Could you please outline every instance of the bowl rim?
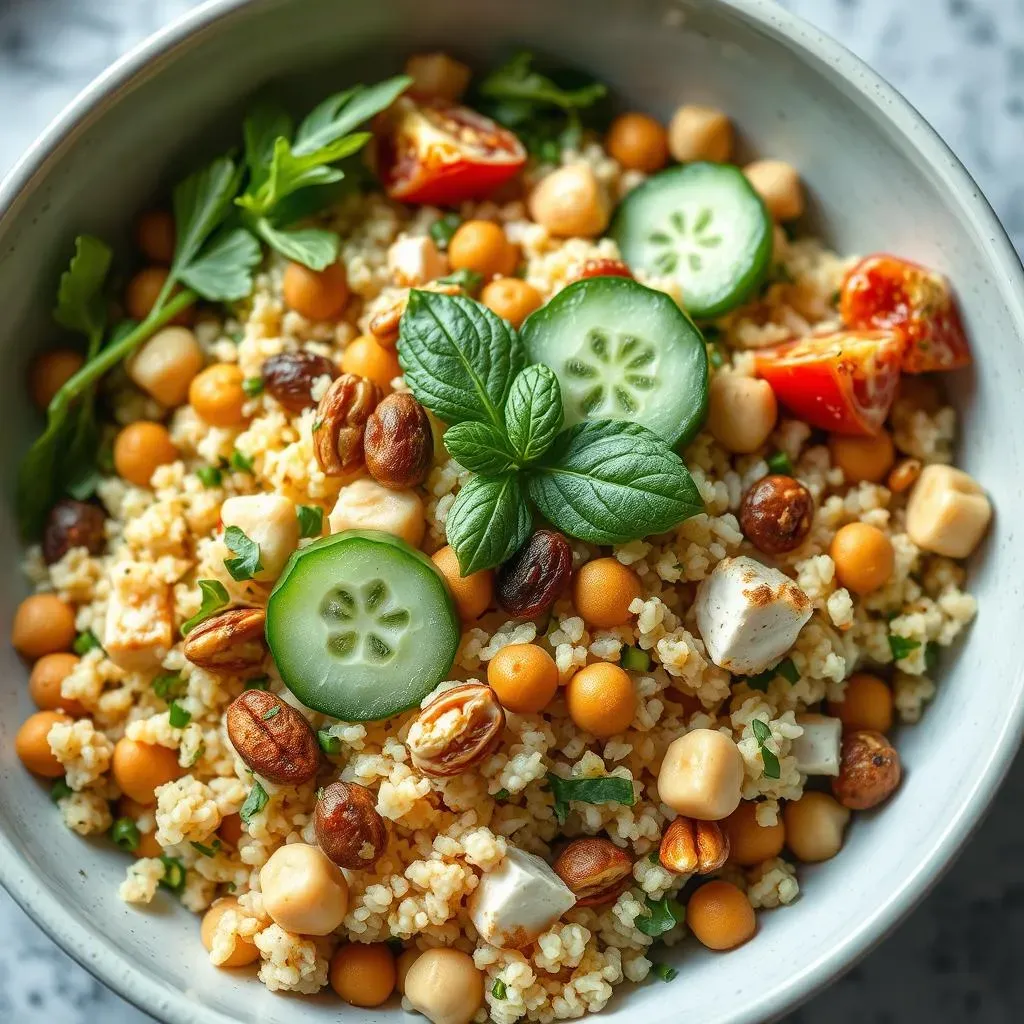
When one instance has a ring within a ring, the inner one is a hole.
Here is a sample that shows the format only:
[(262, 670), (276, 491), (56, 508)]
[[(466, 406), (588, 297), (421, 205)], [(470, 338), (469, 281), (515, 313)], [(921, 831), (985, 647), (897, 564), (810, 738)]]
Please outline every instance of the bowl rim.
[[(939, 135), (908, 100), (846, 47), (801, 17), (782, 8), (773, 0), (712, 0), (742, 16), (758, 30), (788, 46), (819, 73), (834, 77), (878, 118), (893, 125), (924, 163), (939, 173), (944, 189), (964, 219), (977, 229), (978, 244), (992, 266), (1010, 286), (1003, 289), (1009, 312), (1024, 336), (1024, 267), (1001, 223), (976, 182)], [(731, 1018), (732, 1024), (753, 1024), (773, 1020), (819, 992), (856, 963), (903, 921), (949, 868), (987, 810), (1015, 756), (1024, 723), (1024, 690), (1019, 685), (1000, 729), (978, 769), (975, 781), (932, 839), (913, 870), (890, 899), (866, 912), (842, 943), (823, 951), (800, 969), (763, 992), (760, 1001)], [(149, 970), (127, 960), (68, 911), (54, 892), (42, 884), (5, 834), (0, 831), (0, 882), (22, 910), (63, 950), (89, 972), (144, 1013), (158, 1013), (169, 1024), (234, 1024), (234, 1019), (212, 1008), (197, 1005), (189, 996), (158, 980)], [(54, 118), (0, 182), (0, 229), (23, 192), (31, 190), (48, 160), (85, 121), (99, 116), (158, 58), (167, 56), (200, 32), (262, 0), (204, 0), (137, 44), (96, 77)]]

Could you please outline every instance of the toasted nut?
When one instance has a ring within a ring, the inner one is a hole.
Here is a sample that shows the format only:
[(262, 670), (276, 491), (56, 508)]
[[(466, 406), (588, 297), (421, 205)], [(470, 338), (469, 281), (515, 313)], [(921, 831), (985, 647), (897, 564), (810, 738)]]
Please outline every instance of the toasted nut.
[(680, 816), (670, 823), (663, 836), (659, 852), (660, 863), (668, 870), (678, 874), (708, 874), (721, 868), (728, 860), (730, 849), (729, 839), (717, 822), (696, 820)]
[(319, 794), (315, 809), (314, 823), (319, 846), (336, 865), (352, 870), (366, 869), (373, 866), (387, 845), (388, 831), (385, 821), (376, 809), (374, 795), (362, 785), (337, 781), (324, 788)]
[(742, 499), (739, 518), (742, 530), (754, 546), (766, 554), (778, 555), (798, 548), (810, 531), (814, 515), (814, 500), (808, 488), (791, 476), (780, 474), (771, 474), (760, 479), (749, 488)]
[(487, 757), (499, 741), (505, 724), (504, 712), (493, 691), (488, 685), (469, 683), (448, 689), (424, 708), (409, 730), (407, 744), (414, 764), (422, 773), (437, 777), (448, 777), (466, 772)]
[(431, 426), (425, 408), (408, 392), (397, 392), (383, 399), (366, 422), (364, 441), (364, 452), (367, 469), (378, 482), (391, 489), (402, 490), (417, 486), (425, 480), (433, 458), (433, 440)]
[[(368, 325), (369, 332), (373, 335), (381, 346), (388, 348), (394, 347), (398, 340), (401, 317), (404, 313), (408, 302), (408, 294), (389, 308), (378, 313), (371, 318)], [(464, 294), (464, 290), (458, 285), (433, 282), (421, 289), (441, 294), (452, 295)]]
[(577, 898), (577, 906), (594, 906), (614, 901), (631, 884), (633, 864), (629, 856), (610, 841), (603, 838), (585, 838), (575, 840), (568, 844), (554, 862), (553, 870)]
[(842, 744), (840, 774), (832, 783), (833, 793), (842, 805), (853, 810), (864, 810), (874, 807), (886, 799), (898, 786), (902, 773), (899, 755), (883, 734), (872, 730), (862, 730), (845, 735)]
[(275, 783), (297, 785), (307, 782), (315, 776), (320, 766), (320, 752), (315, 734), (303, 716), (295, 709), (270, 692), (252, 689), (244, 692), (226, 709), (226, 727), (229, 738), (239, 756), (254, 772)]
[(912, 487), (922, 472), (922, 462), (915, 458), (906, 458), (899, 461), (889, 474), (887, 481), (888, 488), (895, 493), (902, 493)]
[(264, 637), (265, 612), (258, 608), (234, 608), (216, 615), (200, 623), (189, 632), (184, 644), (184, 655), (194, 664), (211, 671), (230, 672), (238, 671), (261, 663), (266, 653)]
[(327, 475), (341, 475), (356, 468), (363, 460), (363, 441), (365, 424), (381, 398), (380, 390), (373, 381), (350, 374), (342, 374), (332, 384), (319, 403), (313, 430), (313, 445), (318, 464)]

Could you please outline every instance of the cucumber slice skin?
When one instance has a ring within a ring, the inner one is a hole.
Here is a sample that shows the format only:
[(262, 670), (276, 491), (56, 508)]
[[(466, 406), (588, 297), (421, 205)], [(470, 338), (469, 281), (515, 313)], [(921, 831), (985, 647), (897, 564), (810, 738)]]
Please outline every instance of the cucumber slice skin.
[[(706, 420), (708, 404), (708, 363), (706, 346), (699, 330), (670, 296), (629, 278), (612, 276), (584, 279), (566, 287), (525, 321), (520, 331), (531, 363), (545, 363), (559, 376), (567, 428), (585, 419), (625, 419), (646, 426), (673, 445), (690, 442)], [(616, 390), (621, 387), (634, 407), (629, 409)], [(593, 404), (598, 385), (605, 385), (600, 403)]]
[(623, 258), (630, 266), (652, 274), (667, 274), (677, 280), (687, 312), (697, 320), (714, 319), (743, 304), (760, 287), (771, 262), (774, 226), (763, 202), (737, 166), (697, 162), (667, 169), (648, 178), (625, 198), (618, 208), (609, 232), (618, 244)]
[[(344, 721), (381, 721), (414, 707), (450, 673), (461, 636), (460, 621), (450, 591), (430, 559), (395, 536), (378, 531), (351, 530), (323, 538), (292, 554), (269, 598), (266, 613), (266, 638), (284, 684), (308, 708)], [(366, 660), (370, 633), (392, 650), (390, 655), (377, 645), (375, 665)], [(352, 650), (345, 650), (350, 627), (358, 633)], [(357, 628), (371, 624), (365, 636)], [(352, 656), (357, 646), (363, 658)], [(327, 645), (335, 641), (334, 653)]]

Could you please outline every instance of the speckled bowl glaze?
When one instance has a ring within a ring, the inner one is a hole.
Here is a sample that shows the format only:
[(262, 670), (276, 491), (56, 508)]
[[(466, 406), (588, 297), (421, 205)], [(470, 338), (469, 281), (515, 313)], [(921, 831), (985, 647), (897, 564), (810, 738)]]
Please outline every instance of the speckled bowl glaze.
[[(617, 1024), (629, 1020), (754, 1024), (780, 1015), (846, 969), (914, 906), (966, 841), (1005, 773), (1021, 733), (1024, 679), (1017, 641), (1023, 616), (1021, 549), (1013, 527), (1024, 519), (1024, 423), (1019, 410), (1024, 378), (1022, 267), (978, 188), (934, 133), (907, 104), (854, 57), (768, 0), (374, 0), (213, 0), (150, 40), (104, 74), (57, 120), (0, 188), (0, 342), (9, 359), (0, 386), (8, 433), (0, 468), (9, 495), (17, 460), (38, 424), (21, 383), (31, 348), (47, 341), (55, 280), (73, 235), (87, 230), (117, 240), (160, 182), (171, 181), (208, 146), (222, 148), (225, 130), (235, 135), (244, 98), (269, 79), (281, 78), (297, 92), (322, 93), (351, 81), (379, 79), (411, 48), (440, 47), (483, 63), (513, 45), (523, 45), (587, 69), (633, 105), (666, 116), (680, 100), (711, 102), (732, 113), (750, 150), (790, 160), (801, 169), (812, 199), (812, 225), (840, 252), (891, 250), (940, 268), (954, 279), (974, 345), (976, 369), (958, 376), (951, 387), (962, 415), (961, 463), (989, 488), (998, 514), (972, 569), (971, 588), (981, 601), (979, 618), (962, 647), (945, 658), (937, 697), (920, 726), (902, 730), (898, 742), (908, 771), (898, 794), (877, 814), (859, 818), (840, 857), (802, 873), (802, 898), (792, 907), (763, 915), (757, 940), (725, 956), (702, 952), (692, 945), (658, 954), (683, 972), (675, 985), (624, 986), (601, 1019)], [(211, 968), (198, 940), (197, 919), (161, 899), (143, 913), (116, 898), (126, 859), (106, 844), (84, 842), (61, 826), (42, 786), (19, 768), (12, 736), (29, 709), (25, 668), (5, 645), (0, 654), (0, 881), (64, 949), (139, 1007), (172, 1024), (337, 1020), (337, 1000), (298, 1001), (274, 996), (249, 977)], [(18, 574), (19, 546), (8, 500), (0, 504), (0, 544), (10, 570), (0, 591), (0, 621), (8, 623), (25, 587)], [(343, 1010), (349, 1022), (398, 1020), (399, 1008), (382, 1011)]]

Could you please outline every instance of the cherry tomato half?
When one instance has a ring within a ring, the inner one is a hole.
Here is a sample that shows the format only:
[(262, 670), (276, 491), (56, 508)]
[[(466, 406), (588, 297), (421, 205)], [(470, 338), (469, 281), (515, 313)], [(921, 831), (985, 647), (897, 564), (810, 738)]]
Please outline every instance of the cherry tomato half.
[(596, 277), (611, 276), (629, 278), (635, 277), (627, 264), (620, 260), (604, 258), (587, 260), (573, 268), (569, 275), (569, 284), (582, 280)]
[(756, 353), (756, 370), (771, 386), (778, 400), (812, 426), (838, 433), (873, 436), (882, 427), (896, 394), (899, 381), (903, 341), (894, 331), (845, 331), (822, 336), (812, 336)]
[(525, 164), (527, 153), (517, 137), (493, 121), (467, 108), (438, 101), (418, 103), (404, 96), (380, 117), (376, 126), (378, 171), (389, 197), (404, 202), (437, 205), (456, 205), (464, 200), (485, 196), (515, 175)]
[(849, 273), (841, 289), (840, 310), (845, 326), (859, 330), (893, 330), (903, 339), (905, 347), (902, 365), (903, 372), (917, 373), (960, 368), (971, 363), (969, 346), (948, 282), (939, 274), (917, 264), (885, 254), (876, 254), (865, 258)]

